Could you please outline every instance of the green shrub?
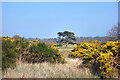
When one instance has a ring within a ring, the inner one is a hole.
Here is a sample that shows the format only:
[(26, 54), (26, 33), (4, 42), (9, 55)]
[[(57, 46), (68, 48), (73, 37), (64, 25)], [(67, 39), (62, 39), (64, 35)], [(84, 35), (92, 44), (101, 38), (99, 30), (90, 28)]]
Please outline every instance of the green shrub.
[(62, 47), (64, 45), (62, 44), (58, 44), (57, 47)]
[(10, 67), (14, 67), (15, 66), (15, 62), (16, 62), (17, 55), (15, 51), (15, 44), (9, 40), (4, 40), (3, 38), (2, 43), (2, 69), (3, 71)]
[(37, 44), (32, 44), (29, 50), (29, 53), (27, 53), (23, 55), (25, 60), (30, 63), (35, 63), (47, 61), (53, 63), (57, 62), (59, 63), (61, 63), (59, 62), (64, 63), (64, 59), (61, 55), (60, 53), (59, 55), (59, 52), (56, 48), (56, 50), (50, 46), (44, 43), (39, 43)]
[(26, 47), (30, 44), (28, 42), (23, 39), (25, 38), (18, 38), (20, 39), (15, 39), (14, 42), (16, 47), (20, 47), (22, 49), (28, 48)]
[(18, 56), (18, 60), (24, 60), (24, 59), (23, 55), (27, 53), (29, 51), (27, 47), (28, 47), (29, 43), (30, 42), (25, 41), (24, 38), (17, 38), (19, 39), (15, 39), (14, 41), (16, 48), (16, 53), (17, 53), (19, 57)]
[(56, 63), (56, 62), (60, 63), (64, 63), (65, 61), (65, 60), (61, 55), (54, 45), (50, 44), (46, 45), (48, 44), (42, 43), (30, 44), (30, 43), (24, 40), (24, 38), (13, 39), (9, 37), (3, 37), (2, 40), (2, 69), (3, 71), (10, 67), (14, 68), (15, 64), (17, 59), (24, 62), (25, 61), (29, 63), (37, 63), (47, 61), (52, 63)]

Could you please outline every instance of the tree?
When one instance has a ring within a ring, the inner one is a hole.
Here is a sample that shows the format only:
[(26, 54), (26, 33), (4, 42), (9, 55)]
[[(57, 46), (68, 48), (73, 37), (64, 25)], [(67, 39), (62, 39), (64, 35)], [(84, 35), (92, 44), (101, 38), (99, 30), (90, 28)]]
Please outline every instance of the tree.
[(119, 30), (118, 32), (118, 27), (120, 24), (119, 24), (117, 25), (116, 25), (111, 29), (107, 32), (108, 36), (111, 40), (117, 40), (118, 38), (118, 34)]
[(57, 33), (59, 37), (58, 36), (58, 41), (57, 41), (59, 44), (59, 46), (62, 46), (62, 39), (63, 33), (61, 32), (59, 32)]
[(17, 39), (22, 38), (18, 35), (14, 35), (13, 38)]
[(58, 41), (61, 45), (61, 43), (65, 43), (67, 48), (68, 43), (76, 41), (76, 39), (74, 35), (76, 35), (72, 32), (66, 31), (63, 32), (59, 32), (57, 33), (59, 37), (58, 36)]

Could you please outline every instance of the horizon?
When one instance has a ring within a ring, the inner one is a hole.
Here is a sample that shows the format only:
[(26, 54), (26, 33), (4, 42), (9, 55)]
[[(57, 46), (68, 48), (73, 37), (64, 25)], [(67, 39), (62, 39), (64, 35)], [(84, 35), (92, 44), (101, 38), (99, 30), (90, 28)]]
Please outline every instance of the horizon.
[(107, 36), (107, 32), (115, 25), (117, 24), (118, 20), (118, 3), (116, 2), (3, 2), (2, 9), (2, 15), (3, 23), (2, 36), (6, 36), (13, 37), (14, 35), (18, 35), (27, 38), (38, 38), (42, 39), (51, 38), (56, 38), (58, 37), (57, 33), (65, 31), (65, 30), (70, 31), (75, 33), (75, 36), (82, 37), (80, 36), (88, 37), (92, 37), (99, 36), (104, 37), (102, 36)]
[[(53, 37), (45, 38), (33, 37), (26, 37), (17, 35), (17, 36), (27, 38), (33, 38), (44, 39), (48, 39), (55, 38), (59, 38), (57, 37)], [(85, 38), (92, 37), (90, 38), (101, 37), (109, 37), (107, 36), (93, 36), (95, 37), (89, 36), (74, 36), (79, 38), (83, 37)], [(11, 36), (0, 36), (1, 37), (9, 37)], [(11, 37), (12, 38), (15, 36), (15, 35)]]

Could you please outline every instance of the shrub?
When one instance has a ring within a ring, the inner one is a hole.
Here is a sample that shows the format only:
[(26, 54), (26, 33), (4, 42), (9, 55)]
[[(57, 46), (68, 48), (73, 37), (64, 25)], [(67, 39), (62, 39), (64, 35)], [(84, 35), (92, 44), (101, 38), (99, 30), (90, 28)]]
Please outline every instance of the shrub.
[(116, 67), (118, 67), (119, 64), (117, 64), (118, 54), (118, 40), (117, 42), (109, 41), (105, 42), (107, 43), (103, 43), (99, 41), (93, 41), (87, 42), (89, 41), (85, 41), (78, 44), (78, 45), (73, 48), (73, 52), (68, 55), (75, 58), (81, 58), (83, 61), (83, 65), (92, 69), (95, 68), (97, 68), (93, 71), (99, 74), (98, 75), (102, 76), (100, 77), (103, 78), (108, 78), (116, 76), (114, 74), (117, 69)]
[(59, 52), (54, 46), (50, 44), (48, 45), (44, 43), (39, 43), (37, 44), (32, 44), (29, 49), (29, 52), (23, 55), (26, 61), (30, 63), (37, 63), (47, 61), (53, 63), (57, 63), (55, 62), (61, 63), (59, 62), (64, 63), (64, 59), (61, 55), (60, 53), (59, 55)]
[(57, 47), (62, 47), (64, 45), (62, 44), (58, 44)]
[(14, 68), (15, 67), (15, 63), (18, 57), (18, 59), (20, 59), (22, 54), (27, 51), (26, 50), (26, 49), (29, 43), (24, 40), (24, 38), (13, 39), (9, 37), (2, 37), (2, 69), (3, 71), (10, 67)]
[(3, 71), (10, 67), (13, 67), (14, 69), (15, 63), (17, 59), (23, 61), (27, 61), (29, 63), (37, 63), (47, 61), (53, 63), (64, 63), (65, 61), (65, 60), (61, 55), (54, 45), (52, 44), (47, 44), (40, 42), (34, 43), (30, 43), (24, 40), (24, 38), (20, 38), (14, 39), (13, 37), (13, 39), (9, 37), (2, 37), (2, 69)]
[(17, 56), (16, 52), (15, 51), (15, 45), (13, 41), (12, 43), (10, 39), (4, 40), (6, 39), (2, 39), (2, 69), (3, 71), (10, 67), (14, 67), (15, 65), (16, 60)]

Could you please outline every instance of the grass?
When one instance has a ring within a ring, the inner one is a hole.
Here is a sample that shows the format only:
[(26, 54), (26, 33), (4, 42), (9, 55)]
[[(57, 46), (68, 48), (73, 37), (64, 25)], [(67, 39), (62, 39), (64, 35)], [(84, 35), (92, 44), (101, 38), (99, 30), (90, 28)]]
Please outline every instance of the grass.
[(59, 49), (60, 52), (67, 52), (65, 51), (71, 52), (72, 49)]
[(31, 64), (23, 63), (21, 62), (17, 63), (17, 67), (13, 70), (12, 69), (8, 69), (6, 73), (5, 73), (3, 77), (6, 78), (94, 78), (97, 76), (93, 76), (90, 72), (88, 68), (77, 68), (77, 66), (81, 64), (81, 61), (78, 59), (67, 59), (67, 63), (63, 64), (51, 64), (46, 62), (39, 64), (33, 64), (35, 65)]
[(19, 61), (18, 63), (17, 61), (17, 65), (15, 69), (11, 69), (9, 68), (5, 73), (3, 76), (3, 78), (97, 78), (99, 77), (91, 74), (89, 69), (87, 68), (78, 68), (78, 65), (79, 67), (82, 63), (82, 61), (80, 59), (76, 58), (77, 59), (69, 58), (68, 55), (71, 51), (73, 47), (69, 46), (68, 48), (59, 48), (59, 50), (63, 57), (64, 56), (66, 60), (66, 63), (64, 64), (55, 63), (57, 64), (51, 64), (48, 62), (46, 62), (38, 64), (33, 64), (23, 63)]
[(61, 47), (56, 47), (59, 49), (68, 49), (72, 49), (75, 45), (76, 47), (76, 44), (72, 45), (74, 44), (69, 44), (67, 47), (67, 48), (66, 47), (66, 45), (64, 45)]

